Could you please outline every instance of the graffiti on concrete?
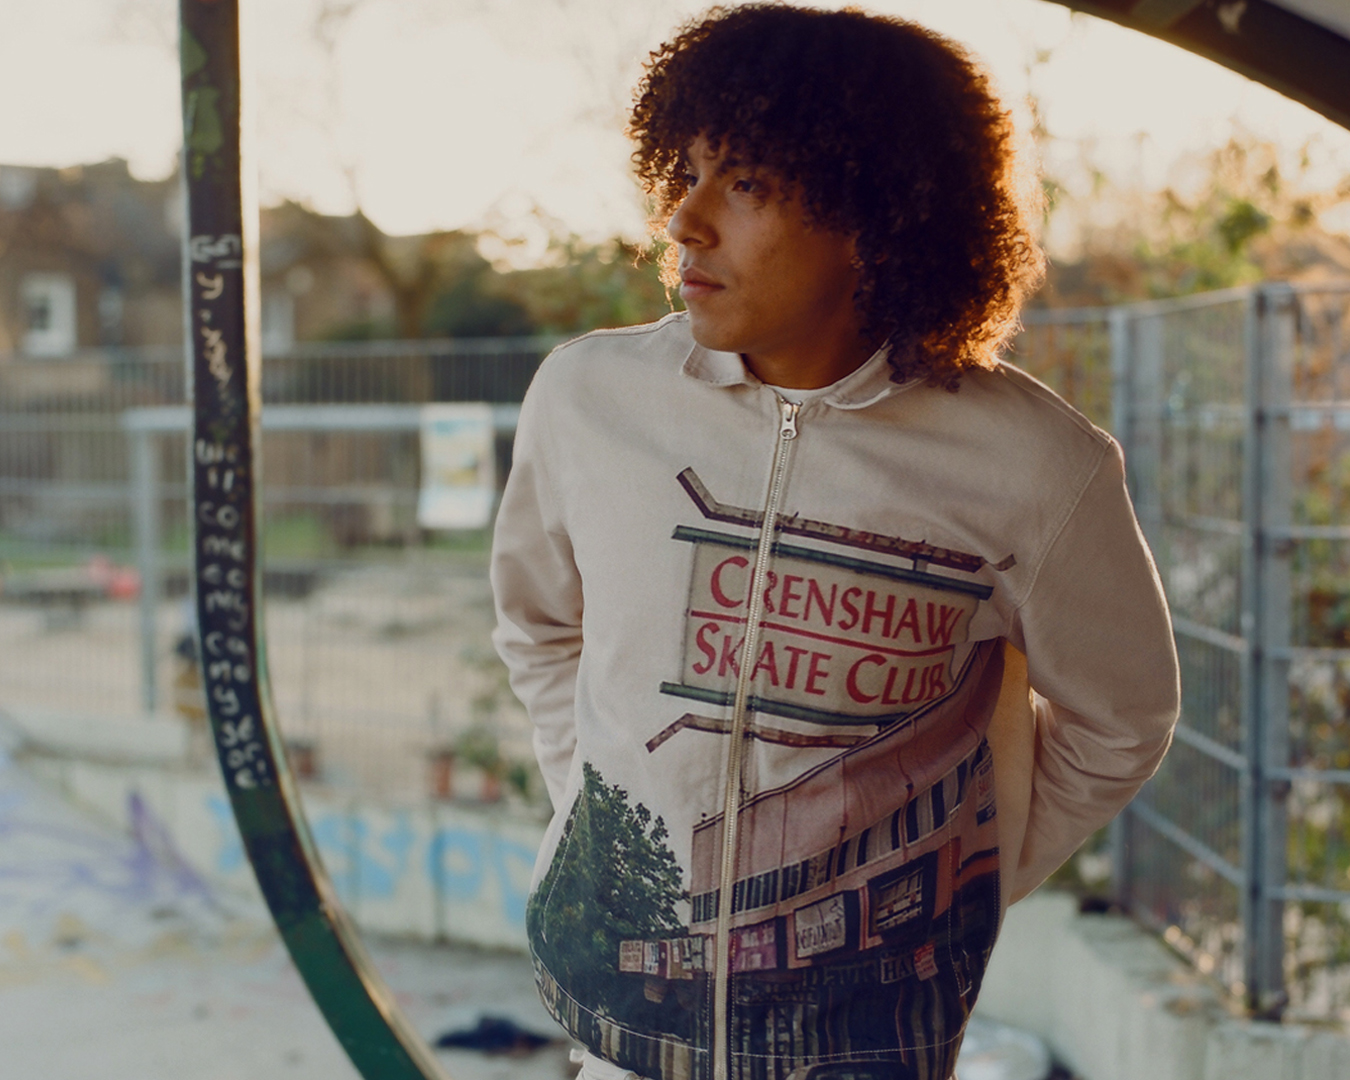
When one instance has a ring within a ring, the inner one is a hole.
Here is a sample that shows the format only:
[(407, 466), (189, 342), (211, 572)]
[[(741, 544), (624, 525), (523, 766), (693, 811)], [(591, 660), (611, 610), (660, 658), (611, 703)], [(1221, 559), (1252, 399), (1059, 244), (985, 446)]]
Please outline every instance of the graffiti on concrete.
[(511, 925), (524, 929), (528, 888), (537, 852), (524, 844), (507, 839), (495, 833), (461, 828), (442, 827), (436, 830), (427, 849), (427, 872), (431, 880), (436, 883), (442, 895), (454, 900), (472, 900), (483, 893), (486, 878), (493, 878), (501, 900), (503, 914)]
[[(492, 907), (492, 914), (507, 926), (523, 933), (526, 901), (537, 848), (476, 823), (432, 823), (423, 815), (408, 811), (310, 810), (311, 832), (325, 866), (343, 903), (358, 910), (369, 901), (391, 901), (407, 891), (427, 890), (438, 902)], [(210, 864), (214, 872), (230, 878), (246, 868), (246, 859), (228, 802), (222, 795), (209, 795), (206, 805), (217, 828), (217, 845)]]
[(123, 940), (150, 940), (169, 929), (164, 920), (172, 916), (206, 917), (210, 922), (223, 913), (209, 884), (190, 865), (174, 845), (170, 832), (138, 795), (133, 794), (126, 809), (132, 824), (130, 836), (85, 815), (0, 758), (0, 932), (39, 941), (54, 940), (67, 933), (61, 927), (79, 926), (82, 936), (93, 933)]

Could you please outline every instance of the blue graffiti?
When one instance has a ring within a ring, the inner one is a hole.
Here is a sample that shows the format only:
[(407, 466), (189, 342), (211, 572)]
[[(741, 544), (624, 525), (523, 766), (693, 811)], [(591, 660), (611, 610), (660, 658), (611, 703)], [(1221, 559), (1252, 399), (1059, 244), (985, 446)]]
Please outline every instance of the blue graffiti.
[(392, 895), (397, 881), (403, 876), (407, 869), (416, 840), (416, 835), (407, 812), (396, 814), (395, 823), (381, 835), (380, 843), (382, 848), (392, 856), (396, 869), (386, 871), (381, 867), (381, 872), (386, 874), (387, 882), (381, 895)]
[[(311, 835), (342, 903), (357, 908), (364, 901), (393, 899), (415, 866), (424, 867), (431, 889), (443, 899), (460, 903), (485, 902), (494, 894), (506, 923), (523, 930), (528, 889), (536, 854), (532, 847), (481, 828), (448, 825), (434, 829), (429, 836), (419, 832), (409, 811), (395, 813), (387, 826), (381, 829), (360, 812), (334, 811), (317, 813), (311, 820)], [(220, 831), (220, 843), (215, 855), (215, 869), (224, 875), (236, 871), (245, 863), (245, 853), (227, 800), (213, 794), (206, 804)]]
[(481, 894), (486, 874), (486, 861), (484, 857), (485, 834), (458, 828), (442, 827), (434, 833), (428, 851), (428, 875), (442, 896), (456, 900), (473, 900)]
[(346, 815), (327, 814), (313, 820), (311, 824), (311, 834), (327, 871), (341, 900), (349, 906), (357, 896), (348, 863), (349, 849), (346, 836)]
[(371, 828), (363, 817), (340, 813), (327, 813), (316, 818), (312, 827), (312, 835), (341, 898), (346, 902), (362, 899), (388, 899), (394, 895), (407, 870), (416, 836), (407, 812), (396, 814), (393, 824), (379, 835), (378, 846), (371, 850)]
[(471, 901), (481, 896), (490, 869), (499, 886), (503, 913), (510, 924), (524, 928), (528, 886), (536, 855), (534, 850), (523, 844), (503, 838), (491, 832), (470, 831), (462, 828), (442, 827), (434, 833), (428, 851), (428, 874), (443, 896), (449, 899)]
[(523, 929), (530, 882), (537, 853), (526, 845), (497, 838), (492, 846), (495, 866), (501, 884), (504, 912), (509, 922)]
[(135, 872), (147, 879), (158, 873), (169, 875), (174, 891), (186, 895), (195, 894), (210, 903), (215, 902), (210, 887), (179, 851), (167, 825), (155, 815), (139, 791), (131, 791), (128, 797), (128, 815), (134, 844), (131, 864)]

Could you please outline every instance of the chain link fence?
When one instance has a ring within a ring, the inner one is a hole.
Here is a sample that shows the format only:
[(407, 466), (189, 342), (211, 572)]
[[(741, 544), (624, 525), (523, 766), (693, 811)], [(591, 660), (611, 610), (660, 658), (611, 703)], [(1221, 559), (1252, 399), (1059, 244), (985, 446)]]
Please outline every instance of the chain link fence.
[(1015, 357), (1114, 433), (1125, 447), (1133, 499), (1170, 600), (1182, 676), (1182, 714), (1173, 748), (1156, 777), (1116, 824), (1111, 843), (1116, 894), (1127, 909), (1261, 1016), (1350, 1020), (1350, 625), (1350, 289), (1267, 286), (1128, 307), (1032, 313)]
[[(296, 770), (309, 782), (407, 803), (439, 798), (545, 800), (533, 769), (527, 725), (488, 641), (493, 615), (486, 575), (488, 531), (428, 532), (416, 522), (421, 466), (419, 419), (422, 404), (441, 400), (494, 403), (498, 477), (508, 469), (514, 410), (552, 340), (505, 340), (309, 345), (264, 360), (264, 580), (271, 680)], [(200, 760), (210, 754), (191, 643), (184, 366), (178, 350), (92, 352), (65, 359), (0, 357), (0, 650), (0, 708), (18, 715), (100, 718), (110, 724), (147, 712), (176, 713), (189, 728)]]

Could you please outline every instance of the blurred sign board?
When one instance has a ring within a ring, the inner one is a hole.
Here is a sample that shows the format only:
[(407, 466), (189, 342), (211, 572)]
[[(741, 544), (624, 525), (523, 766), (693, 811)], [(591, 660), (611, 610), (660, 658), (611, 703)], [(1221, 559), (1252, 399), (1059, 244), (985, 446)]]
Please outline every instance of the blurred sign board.
[(424, 406), (421, 413), (422, 479), (418, 505), (418, 524), (425, 529), (479, 529), (489, 524), (496, 495), (496, 477), (493, 415), (491, 406), (485, 403), (438, 403)]

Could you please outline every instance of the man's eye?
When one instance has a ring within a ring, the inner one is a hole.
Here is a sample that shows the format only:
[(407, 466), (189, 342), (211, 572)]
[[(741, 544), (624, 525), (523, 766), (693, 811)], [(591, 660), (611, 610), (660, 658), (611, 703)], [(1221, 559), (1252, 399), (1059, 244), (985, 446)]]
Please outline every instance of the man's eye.
[(688, 188), (694, 187), (697, 181), (697, 175), (690, 172), (686, 172), (681, 175), (680, 179), (684, 185)]
[(732, 191), (754, 194), (759, 193), (762, 189), (762, 184), (753, 178), (743, 177), (735, 180), (732, 186)]

